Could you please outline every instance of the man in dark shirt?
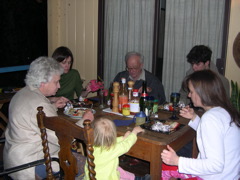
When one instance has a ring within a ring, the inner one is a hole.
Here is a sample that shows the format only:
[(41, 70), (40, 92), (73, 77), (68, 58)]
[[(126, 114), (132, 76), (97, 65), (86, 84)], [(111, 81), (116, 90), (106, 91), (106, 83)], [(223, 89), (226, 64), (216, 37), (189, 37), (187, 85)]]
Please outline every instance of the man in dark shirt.
[(146, 81), (147, 85), (147, 90), (148, 96), (152, 96), (156, 99), (158, 99), (159, 104), (163, 104), (166, 100), (164, 89), (164, 88), (161, 82), (158, 78), (148, 71), (143, 68), (144, 64), (143, 62), (144, 60), (144, 56), (137, 52), (128, 52), (125, 57), (126, 66), (126, 70), (118, 73), (114, 79), (114, 81), (121, 82), (121, 78), (126, 78), (126, 81), (130, 81), (130, 80), (134, 81), (134, 89), (139, 89), (140, 94), (142, 90), (142, 85), (143, 81)]
[[(222, 81), (223, 84), (226, 92), (229, 97), (230, 97), (230, 85), (228, 79), (219, 73), (217, 68), (215, 64), (211, 61), (212, 51), (208, 46), (202, 45), (195, 45), (190, 51), (187, 56), (187, 61), (191, 64), (191, 68), (186, 72), (186, 76), (193, 73), (193, 72), (198, 71), (209, 69), (213, 71), (218, 74), (218, 75)], [(188, 91), (182, 87), (180, 90), (181, 98), (180, 100), (184, 102), (185, 104), (189, 104), (190, 103), (190, 99), (188, 97)]]

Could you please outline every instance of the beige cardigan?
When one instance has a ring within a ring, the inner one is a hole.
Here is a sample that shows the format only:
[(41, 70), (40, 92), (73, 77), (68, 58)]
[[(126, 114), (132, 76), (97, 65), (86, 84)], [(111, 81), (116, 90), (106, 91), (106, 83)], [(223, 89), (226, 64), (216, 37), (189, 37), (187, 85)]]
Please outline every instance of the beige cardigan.
[[(31, 88), (27, 86), (18, 92), (12, 99), (10, 103), (9, 112), (9, 121), (8, 126), (5, 133), (6, 139), (4, 150), (4, 168), (8, 168), (12, 167), (36, 160), (43, 159), (44, 156), (43, 151), (40, 133), (38, 126), (36, 117), (37, 111), (37, 106), (43, 106), (43, 109), (47, 116), (57, 116), (57, 108), (53, 105), (50, 102), (39, 90), (35, 88)], [(50, 153), (51, 157), (58, 157), (59, 146), (57, 137), (53, 131), (47, 130), (48, 137)], [(22, 179), (26, 180), (35, 179), (35, 167), (11, 174), (12, 179)], [(58, 172), (58, 165), (52, 162), (53, 170)]]

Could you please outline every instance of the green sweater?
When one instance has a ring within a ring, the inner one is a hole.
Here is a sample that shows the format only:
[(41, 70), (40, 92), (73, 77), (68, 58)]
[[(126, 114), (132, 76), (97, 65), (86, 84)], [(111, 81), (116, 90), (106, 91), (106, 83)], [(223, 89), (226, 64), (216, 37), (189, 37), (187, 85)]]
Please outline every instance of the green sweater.
[(60, 90), (59, 88), (56, 94), (57, 97), (62, 96), (63, 96), (69, 99), (70, 100), (74, 99), (74, 92), (79, 97), (81, 93), (83, 88), (82, 85), (83, 82), (82, 81), (80, 75), (78, 71), (74, 69), (72, 69), (67, 73), (65, 73), (61, 75), (60, 84)]
[[(95, 147), (94, 145), (94, 152), (93, 154), (95, 159), (94, 159), (96, 175), (96, 179), (99, 180), (119, 180), (120, 178), (120, 174), (117, 170), (117, 169), (119, 165), (119, 159), (118, 157), (128, 152), (133, 145), (134, 145), (137, 140), (137, 136), (133, 133), (131, 133), (128, 137), (123, 140), (123, 137), (117, 137), (117, 141), (116, 145), (108, 150), (102, 150), (101, 147)], [(84, 180), (89, 180), (89, 172), (87, 166), (88, 165), (86, 162), (85, 169), (85, 175)]]

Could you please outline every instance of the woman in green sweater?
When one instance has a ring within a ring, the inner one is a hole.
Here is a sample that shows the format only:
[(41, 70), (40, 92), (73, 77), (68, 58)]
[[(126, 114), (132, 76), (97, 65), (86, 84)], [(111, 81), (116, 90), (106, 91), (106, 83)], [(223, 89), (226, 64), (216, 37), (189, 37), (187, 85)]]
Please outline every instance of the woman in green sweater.
[(83, 82), (78, 71), (74, 69), (72, 69), (72, 65), (74, 60), (71, 50), (69, 48), (62, 46), (60, 47), (59, 47), (53, 52), (52, 57), (58, 61), (63, 68), (64, 69), (64, 73), (61, 75), (60, 84), (60, 89), (57, 91), (56, 96), (58, 97), (63, 96), (69, 99), (70, 100), (74, 99), (74, 94), (75, 92), (78, 98), (81, 97), (79, 96), (86, 97), (87, 96), (90, 91), (91, 91), (89, 86), (88, 85), (84, 91), (82, 84), (83, 84)]

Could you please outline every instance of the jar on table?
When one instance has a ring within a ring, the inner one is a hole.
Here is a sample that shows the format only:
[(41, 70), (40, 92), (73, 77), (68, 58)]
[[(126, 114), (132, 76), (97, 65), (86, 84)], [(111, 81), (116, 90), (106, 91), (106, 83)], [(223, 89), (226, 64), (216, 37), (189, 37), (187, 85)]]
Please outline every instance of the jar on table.
[(125, 116), (129, 116), (130, 114), (130, 105), (128, 104), (124, 104), (122, 110), (122, 114)]

